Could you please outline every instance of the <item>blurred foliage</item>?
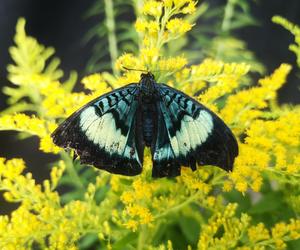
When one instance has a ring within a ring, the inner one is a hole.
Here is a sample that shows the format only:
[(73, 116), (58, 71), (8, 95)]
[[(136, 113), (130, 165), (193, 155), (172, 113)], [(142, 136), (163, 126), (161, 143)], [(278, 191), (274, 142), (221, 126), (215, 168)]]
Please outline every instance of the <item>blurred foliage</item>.
[[(103, 72), (86, 76), (81, 80), (85, 92), (74, 92), (73, 88), (76, 81), (76, 73), (71, 73), (68, 81), (62, 82), (62, 70), (52, 48), (46, 48), (25, 33), (25, 19), (20, 19), (16, 25), (15, 45), (9, 49), (14, 64), (8, 66), (8, 77), (12, 85), (2, 89), (8, 97), (9, 107), (0, 115), (0, 130), (11, 130), (30, 136), (37, 136), (40, 140), (40, 151), (55, 154), (58, 158), (51, 168), (50, 178), (38, 185), (22, 159), (0, 159), (0, 187), (6, 201), (20, 204), (10, 215), (0, 215), (0, 249), (140, 249), (241, 249), (300, 249), (300, 225), (299, 213), (300, 201), (300, 106), (277, 105), (277, 91), (284, 85), (292, 66), (283, 63), (271, 74), (255, 82), (244, 83), (250, 69), (258, 66), (254, 57), (241, 59), (248, 53), (245, 47), (229, 46), (223, 42), (233, 39), (231, 30), (256, 23), (251, 19), (247, 1), (229, 1), (221, 8), (207, 5), (190, 0), (175, 0), (134, 2), (124, 13), (134, 10), (137, 17), (134, 27), (127, 28), (137, 31), (129, 34), (130, 39), (120, 42), (116, 19), (118, 7), (123, 11), (122, 2), (105, 0), (91, 9), (90, 16), (106, 11), (106, 19), (114, 18), (112, 28), (108, 33), (105, 27), (107, 20), (90, 34), (90, 38), (95, 36), (99, 30), (103, 30), (103, 47), (98, 47), (108, 53), (101, 58), (97, 56), (90, 63), (90, 70), (111, 70), (115, 73)], [(141, 73), (134, 71), (123, 71), (124, 67), (148, 69), (154, 73), (157, 81), (167, 83), (192, 96), (214, 111), (231, 127), (239, 142), (240, 153), (235, 162), (233, 171), (229, 173), (212, 166), (201, 166), (195, 172), (183, 167), (181, 176), (174, 178), (151, 179), (152, 164), (149, 150), (145, 151), (144, 169), (141, 175), (133, 177), (113, 175), (89, 166), (81, 165), (78, 160), (73, 161), (73, 153), (64, 151), (53, 144), (50, 135), (60, 122), (84, 104), (100, 95), (125, 84), (138, 81)], [(224, 13), (221, 32), (216, 25), (207, 30), (224, 43), (209, 43), (212, 39), (199, 20), (208, 15), (214, 20), (221, 20), (215, 12)], [(211, 57), (197, 63), (194, 48)], [(111, 59), (107, 66), (95, 64), (107, 56)], [(202, 45), (206, 40), (208, 44), (204, 53)], [(112, 7), (117, 5), (115, 14), (111, 15)], [(201, 39), (201, 46), (197, 41), (198, 34)], [(128, 49), (126, 54), (122, 49), (123, 45)], [(40, 171), (46, 171), (43, 165)]]
[[(87, 72), (91, 73), (103, 70), (113, 70), (114, 74), (119, 74), (119, 71), (114, 68), (114, 63), (118, 56), (122, 54), (123, 51), (134, 52), (138, 50), (138, 38), (133, 26), (132, 23), (135, 20), (132, 14), (134, 10), (138, 11), (138, 0), (129, 0), (125, 1), (119, 0), (108, 0), (100, 1), (96, 0), (84, 16), (86, 18), (99, 20), (86, 34), (83, 40), (84, 44), (93, 43), (92, 55), (87, 64), (86, 69)], [(133, 17), (131, 21), (128, 17)]]
[[(248, 0), (229, 0), (222, 3), (217, 3), (213, 1), (199, 1), (199, 5), (195, 12), (185, 17), (186, 20), (197, 25), (185, 36), (181, 36), (174, 43), (169, 43), (165, 49), (164, 54), (170, 56), (180, 55), (184, 54), (190, 63), (198, 63), (208, 57), (215, 58), (227, 62), (242, 62), (251, 64), (251, 70), (263, 74), (265, 70), (264, 66), (258, 61), (253, 52), (247, 49), (247, 43), (236, 36), (235, 33), (240, 29), (260, 25), (251, 14), (250, 4)], [(92, 29), (88, 31), (85, 38), (85, 43), (94, 39), (93, 53), (87, 65), (87, 72), (91, 73), (103, 70), (112, 70), (116, 74), (116, 70), (113, 65), (117, 55), (121, 55), (124, 51), (136, 54), (138, 50), (138, 37), (136, 32), (133, 27), (134, 18), (131, 19), (133, 11), (137, 17), (141, 9), (142, 1), (138, 0), (114, 1), (110, 0), (100, 1), (96, 0), (94, 4), (86, 14), (86, 17), (92, 18), (96, 17), (101, 20)], [(113, 3), (114, 15), (108, 15)], [(110, 50), (106, 49), (110, 46)]]
[(294, 37), (294, 39), (295, 43), (290, 45), (289, 47), (290, 51), (294, 52), (295, 56), (296, 54), (297, 64), (300, 69), (300, 28), (298, 25), (294, 24), (286, 19), (280, 16), (274, 16), (272, 19), (273, 22), (278, 24), (280, 25), (290, 32)]
[(240, 29), (246, 28), (250, 26), (258, 26), (259, 24), (257, 20), (252, 16), (250, 8), (250, 1), (246, 0), (229, 0), (224, 2), (224, 4), (211, 1), (199, 1), (199, 6), (196, 12), (187, 18), (193, 23), (197, 24), (187, 36), (181, 38), (177, 41), (168, 45), (170, 50), (170, 55), (174, 55), (176, 53), (183, 53), (186, 55), (190, 62), (197, 63), (207, 57), (215, 58), (227, 62), (242, 62), (251, 64), (251, 70), (256, 71), (262, 74), (265, 72), (265, 68), (256, 58), (253, 52), (247, 49), (247, 42), (237, 37), (236, 32)]

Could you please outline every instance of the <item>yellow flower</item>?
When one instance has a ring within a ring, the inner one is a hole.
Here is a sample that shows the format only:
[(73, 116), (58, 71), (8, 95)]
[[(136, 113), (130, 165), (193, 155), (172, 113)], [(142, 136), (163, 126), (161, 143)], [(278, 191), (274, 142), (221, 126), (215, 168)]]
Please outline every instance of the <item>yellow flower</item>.
[(110, 86), (109, 88), (107, 82), (103, 79), (102, 75), (98, 73), (84, 77), (81, 81), (86, 89), (97, 92), (99, 93), (104, 94), (107, 92), (111, 91), (111, 90)]
[(137, 230), (138, 226), (138, 222), (137, 222), (134, 220), (128, 220), (125, 224), (124, 223), (125, 227), (133, 231), (134, 232)]
[(196, 2), (192, 1), (189, 1), (188, 5), (182, 9), (182, 13), (185, 14), (191, 14), (195, 12), (196, 10)]
[(0, 118), (0, 130), (15, 130), (21, 132), (25, 132), (40, 137), (41, 141), (40, 142), (40, 149), (46, 152), (58, 153), (60, 149), (54, 145), (50, 137), (50, 133), (56, 125), (51, 122), (49, 122), (40, 119), (34, 116), (30, 117), (24, 114), (17, 114), (13, 115), (5, 115)]
[(147, 21), (143, 19), (139, 18), (138, 18), (135, 23), (135, 28), (137, 32), (141, 33), (145, 32), (148, 25)]
[(156, 21), (149, 21), (147, 25), (147, 28), (149, 35), (155, 38), (157, 37), (159, 30), (160, 30), (159, 25)]
[(186, 58), (182, 56), (177, 56), (179, 57), (174, 57), (166, 59), (163, 59), (159, 60), (159, 66), (160, 70), (164, 70), (170, 72), (181, 69), (182, 68), (187, 64), (187, 60)]
[(146, 4), (143, 5), (142, 12), (146, 15), (150, 15), (154, 17), (160, 17), (162, 13), (162, 10), (163, 6), (162, 2), (160, 2), (151, 0), (144, 3)]
[(134, 54), (126, 53), (118, 58), (116, 62), (116, 68), (119, 69), (123, 69), (125, 67), (132, 69), (138, 69), (142, 68), (143, 70), (143, 66), (141, 64), (140, 60), (133, 55)]
[(151, 65), (157, 62), (157, 61), (159, 57), (159, 50), (156, 48), (149, 48), (147, 49), (143, 49), (141, 50), (141, 54), (140, 56), (142, 61), (144, 65)]
[(184, 20), (180, 18), (174, 18), (169, 21), (166, 26), (168, 31), (173, 35), (177, 35), (175, 36), (181, 35), (185, 33), (190, 30), (191, 30), (192, 26), (191, 24)]
[(270, 238), (269, 232), (268, 231), (265, 227), (263, 223), (259, 223), (258, 225), (250, 227), (248, 230), (248, 236), (250, 241), (254, 243), (262, 240), (266, 240)]

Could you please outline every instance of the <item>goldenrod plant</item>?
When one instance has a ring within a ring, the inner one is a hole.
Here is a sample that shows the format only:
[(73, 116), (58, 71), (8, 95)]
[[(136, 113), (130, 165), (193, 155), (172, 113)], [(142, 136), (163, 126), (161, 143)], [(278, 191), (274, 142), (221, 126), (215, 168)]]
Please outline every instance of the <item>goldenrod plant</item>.
[[(53, 57), (54, 49), (45, 47), (25, 33), (25, 19), (20, 18), (16, 25), (15, 45), (9, 49), (14, 64), (8, 66), (8, 78), (13, 86), (2, 89), (8, 97), (9, 107), (0, 115), (0, 131), (11, 130), (41, 139), (39, 151), (56, 155), (59, 160), (52, 165), (50, 177), (39, 185), (26, 169), (26, 163), (21, 159), (0, 159), (0, 188), (7, 202), (19, 204), (17, 208), (8, 215), (0, 215), (0, 249), (6, 250), (23, 249), (139, 249), (241, 249), (299, 249), (300, 227), (300, 107), (296, 105), (279, 105), (277, 99), (278, 89), (284, 85), (292, 66), (282, 63), (274, 72), (255, 83), (248, 82), (245, 86), (245, 80), (252, 65), (244, 63), (227, 63), (209, 57), (198, 64), (190, 64), (184, 53), (171, 57), (166, 54), (166, 46), (187, 35), (196, 26), (188, 19), (197, 9), (197, 2), (192, 0), (170, 0), (158, 1), (150, 0), (143, 4), (135, 24), (139, 39), (138, 54), (124, 53), (115, 61), (114, 68), (123, 73), (119, 76), (104, 71), (84, 77), (81, 81), (85, 90), (81, 92), (74, 92), (73, 88), (77, 78), (76, 73), (71, 73), (69, 80), (62, 82), (63, 73), (59, 66), (59, 60)], [(183, 167), (181, 176), (173, 178), (152, 179), (151, 174), (151, 163), (150, 152), (145, 151), (144, 168), (142, 175), (131, 177), (113, 175), (90, 166), (80, 165), (78, 160), (73, 161), (72, 152), (66, 152), (53, 144), (50, 135), (61, 121), (90, 100), (111, 90), (139, 80), (141, 74), (136, 71), (124, 71), (124, 67), (149, 70), (155, 74), (157, 82), (164, 82), (181, 90), (195, 98), (218, 114), (232, 130), (238, 140), (240, 152), (235, 162), (233, 171), (228, 173), (214, 166), (199, 166), (195, 172)], [(69, 187), (63, 192), (58, 192), (57, 187)], [(46, 166), (40, 166), (40, 171), (47, 171)]]
[[(166, 44), (164, 54), (166, 56), (175, 56), (183, 53), (190, 63), (198, 63), (204, 59), (210, 57), (227, 62), (242, 62), (251, 63), (251, 71), (259, 72), (260, 74), (264, 73), (264, 67), (247, 47), (247, 42), (234, 35), (240, 30), (252, 26), (258, 26), (259, 22), (251, 15), (250, 1), (246, 0), (229, 0), (216, 4), (212, 1), (198, 1), (195, 10), (185, 17), (189, 22), (194, 24), (198, 23), (202, 25), (194, 25), (193, 29), (184, 35), (177, 38), (175, 42)], [(120, 73), (115, 67), (114, 63), (118, 55), (121, 55), (124, 51), (134, 53), (138, 50), (140, 44), (138, 37), (131, 22), (136, 17), (140, 17), (142, 10), (143, 0), (107, 0), (103, 1), (95, 0), (90, 9), (84, 15), (85, 19), (91, 18), (100, 20), (90, 29), (86, 33), (83, 40), (85, 44), (92, 44), (92, 48), (93, 52), (86, 66), (86, 71), (90, 73), (111, 69), (116, 76)]]

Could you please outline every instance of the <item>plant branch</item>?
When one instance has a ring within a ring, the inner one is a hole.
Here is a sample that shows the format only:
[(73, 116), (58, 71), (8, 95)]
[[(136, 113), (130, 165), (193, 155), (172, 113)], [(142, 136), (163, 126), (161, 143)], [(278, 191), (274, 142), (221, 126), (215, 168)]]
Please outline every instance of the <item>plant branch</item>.
[[(224, 13), (224, 17), (221, 26), (221, 35), (227, 34), (230, 29), (231, 23), (232, 18), (234, 14), (234, 11), (236, 0), (228, 0), (226, 5), (225, 8)], [(221, 55), (224, 48), (222, 44), (219, 44), (217, 50), (216, 58), (220, 58)]]
[(111, 63), (111, 67), (114, 74), (115, 75), (119, 75), (119, 71), (116, 69), (114, 64), (118, 56), (117, 40), (116, 38), (115, 27), (114, 10), (113, 1), (111, 0), (104, 0), (105, 5), (106, 25), (108, 33), (109, 53), (110, 53)]
[(74, 184), (78, 187), (83, 189), (84, 187), (84, 186), (79, 176), (74, 167), (74, 165), (70, 157), (66, 152), (62, 151), (60, 154), (66, 165), (66, 169), (67, 173), (71, 176), (74, 181)]
[(155, 215), (155, 220), (159, 218), (163, 217), (173, 212), (177, 212), (178, 211), (190, 203), (196, 200), (201, 193), (202, 192), (198, 191), (197, 192), (188, 198), (188, 199), (181, 203), (160, 214), (159, 213), (156, 217)]

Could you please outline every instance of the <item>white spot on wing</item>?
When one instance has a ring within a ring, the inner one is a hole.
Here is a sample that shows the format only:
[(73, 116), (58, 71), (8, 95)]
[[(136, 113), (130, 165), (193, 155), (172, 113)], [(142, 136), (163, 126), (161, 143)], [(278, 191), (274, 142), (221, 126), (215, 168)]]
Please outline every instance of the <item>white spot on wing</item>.
[(179, 148), (177, 138), (175, 135), (174, 137), (170, 138), (170, 143), (174, 152), (174, 153), (177, 157), (179, 154)]
[(83, 132), (85, 132), (89, 127), (97, 118), (98, 116), (96, 115), (94, 107), (89, 107), (82, 112), (80, 116), (80, 126)]
[(80, 124), (81, 130), (85, 133), (86, 137), (96, 145), (103, 149), (110, 154), (116, 153), (122, 155), (124, 151), (127, 139), (124, 135), (121, 134), (121, 130), (116, 128), (116, 125), (112, 113), (107, 113), (100, 117), (96, 114), (94, 107), (89, 107), (81, 113), (80, 118)]
[[(185, 122), (189, 137), (190, 143), (191, 148), (194, 149), (197, 147), (197, 142), (200, 141), (199, 135), (198, 135), (196, 126), (195, 126), (194, 122)], [(190, 118), (192, 119), (191, 116)]]
[[(178, 157), (181, 153), (181, 155), (186, 156), (189, 151), (204, 143), (212, 132), (213, 128), (213, 120), (211, 115), (207, 111), (203, 110), (199, 112), (199, 116), (194, 120), (191, 116), (185, 115), (181, 122), (181, 129), (176, 132), (176, 137), (173, 137), (170, 139), (172, 147), (174, 151), (175, 156)], [(178, 144), (175, 146), (175, 140)]]
[(189, 140), (189, 136), (188, 132), (186, 128), (186, 121), (185, 123), (183, 119), (181, 122), (181, 128), (180, 130), (176, 132), (176, 136), (177, 140), (179, 143), (179, 150), (181, 154), (186, 155), (190, 149), (191, 147), (190, 141)]

